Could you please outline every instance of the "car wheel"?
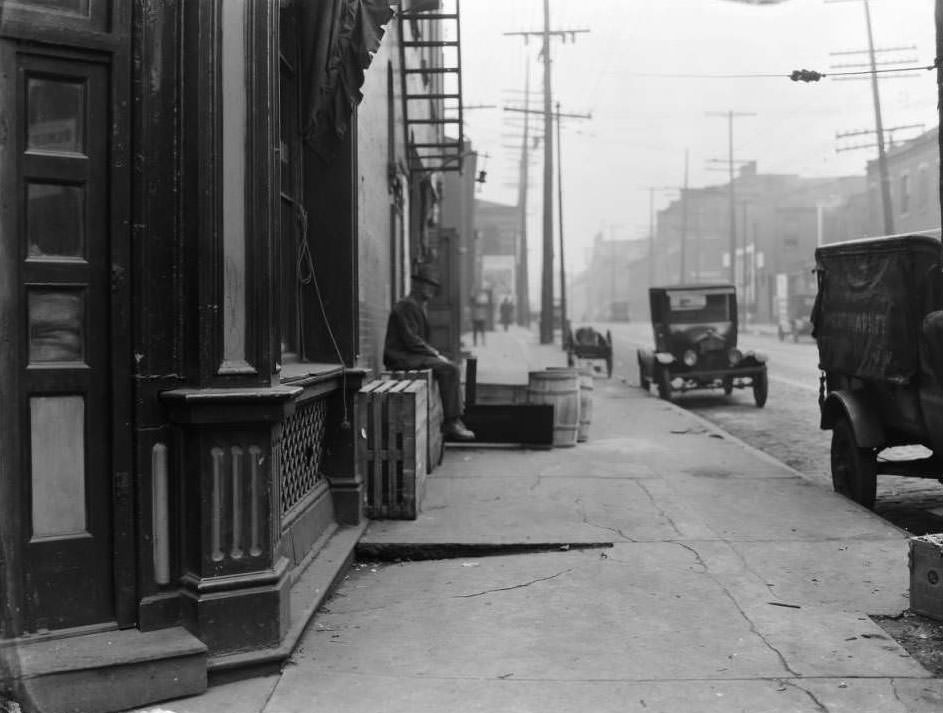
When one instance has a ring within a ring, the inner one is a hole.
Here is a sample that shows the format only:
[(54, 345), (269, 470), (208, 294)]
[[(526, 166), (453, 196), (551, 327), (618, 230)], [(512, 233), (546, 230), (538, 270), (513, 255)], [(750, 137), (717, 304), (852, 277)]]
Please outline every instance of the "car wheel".
[(729, 396), (732, 394), (734, 386), (733, 385), (733, 377), (723, 377), (723, 392), (725, 396)]
[(642, 389), (647, 392), (650, 390), (650, 381), (645, 371), (645, 368), (640, 358), (638, 361), (639, 375), (639, 384)]
[(753, 377), (753, 390), (755, 403), (758, 408), (764, 407), (767, 400), (768, 392), (768, 378), (765, 369), (761, 372)]
[(666, 367), (663, 367), (658, 370), (657, 383), (658, 394), (661, 399), (668, 401), (671, 401), (672, 393), (671, 379), (669, 371)]
[(613, 361), (612, 356), (610, 353), (606, 358), (607, 378), (611, 378), (612, 374), (613, 366)]
[(831, 469), (833, 488), (836, 492), (870, 509), (874, 508), (876, 492), (876, 450), (859, 447), (850, 422), (847, 417), (842, 417), (834, 426), (831, 444)]

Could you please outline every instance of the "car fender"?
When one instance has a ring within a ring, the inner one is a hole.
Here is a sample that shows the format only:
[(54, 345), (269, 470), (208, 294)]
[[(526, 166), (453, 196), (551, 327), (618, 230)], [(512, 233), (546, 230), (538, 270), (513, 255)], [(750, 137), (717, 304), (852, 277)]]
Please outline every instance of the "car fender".
[(840, 417), (847, 416), (854, 432), (856, 441), (859, 447), (872, 448), (882, 447), (886, 442), (885, 433), (876, 409), (862, 392), (838, 390), (829, 393), (822, 405), (820, 427), (824, 430), (832, 429)]

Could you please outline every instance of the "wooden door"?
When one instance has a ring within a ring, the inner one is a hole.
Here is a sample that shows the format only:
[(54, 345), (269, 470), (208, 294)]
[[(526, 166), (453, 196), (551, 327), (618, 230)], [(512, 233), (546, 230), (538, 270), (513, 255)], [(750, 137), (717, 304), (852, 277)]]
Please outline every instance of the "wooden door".
[(1, 239), (17, 241), (4, 252), (19, 255), (19, 415), (22, 437), (21, 477), (25, 615), (27, 630), (38, 631), (104, 623), (116, 620), (113, 536), (112, 380), (116, 366), (110, 356), (112, 333), (111, 286), (111, 198), (109, 175), (111, 99), (108, 65), (67, 52), (60, 55), (51, 50), (35, 53), (15, 51), (16, 152), (17, 166), (15, 209), (17, 230)]
[(459, 354), (461, 320), (462, 296), (459, 292), (460, 287), (457, 255), (458, 239), (455, 230), (443, 230), (439, 232), (437, 250), (437, 263), (441, 284), (438, 294), (430, 300), (427, 306), (427, 312), (430, 329), (430, 343), (453, 360), (458, 358)]

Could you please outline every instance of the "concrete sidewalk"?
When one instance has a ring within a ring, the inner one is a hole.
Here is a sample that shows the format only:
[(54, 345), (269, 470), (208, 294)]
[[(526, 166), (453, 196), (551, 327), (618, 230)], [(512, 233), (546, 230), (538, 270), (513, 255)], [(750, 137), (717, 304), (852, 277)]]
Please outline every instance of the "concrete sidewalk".
[[(683, 410), (614, 379), (597, 379), (591, 440), (574, 448), (543, 451), (477, 446), (449, 447), (444, 463), (429, 479), (421, 516), (415, 521), (375, 521), (361, 542), (375, 561), (358, 564), (315, 620), (282, 674), (217, 686), (198, 698), (166, 703), (162, 708), (180, 713), (409, 712), (478, 711), (727, 713), (731, 711), (890, 712), (943, 710), (943, 686), (870, 620), (868, 614), (897, 614), (908, 607), (907, 537), (872, 513), (824, 489)], [(538, 345), (528, 332), (488, 333), (488, 347), (476, 349), (481, 376), (518, 374), (563, 354)], [(415, 560), (381, 561), (411, 552)]]

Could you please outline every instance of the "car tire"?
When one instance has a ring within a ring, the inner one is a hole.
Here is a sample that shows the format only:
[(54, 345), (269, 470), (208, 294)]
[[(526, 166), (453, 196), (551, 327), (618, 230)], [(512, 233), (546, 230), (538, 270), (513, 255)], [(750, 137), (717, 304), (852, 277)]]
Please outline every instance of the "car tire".
[(834, 491), (869, 509), (874, 509), (876, 493), (876, 450), (859, 447), (850, 420), (846, 417), (842, 417), (834, 425), (831, 444), (831, 472)]
[(766, 403), (768, 395), (768, 377), (765, 369), (753, 377), (753, 391), (755, 403), (758, 408), (763, 408)]
[(659, 399), (660, 398), (667, 401), (671, 401), (672, 395), (671, 377), (668, 368), (662, 366), (657, 373), (657, 387)]
[(732, 394), (734, 386), (733, 385), (733, 377), (723, 377), (723, 392), (725, 396), (729, 396)]

